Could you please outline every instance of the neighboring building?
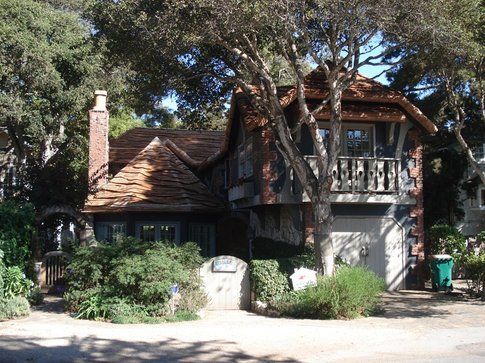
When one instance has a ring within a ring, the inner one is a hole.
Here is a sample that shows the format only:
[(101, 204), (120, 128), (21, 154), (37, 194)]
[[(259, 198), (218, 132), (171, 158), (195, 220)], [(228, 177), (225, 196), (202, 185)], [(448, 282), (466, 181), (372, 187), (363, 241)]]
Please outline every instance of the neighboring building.
[[(464, 176), (464, 189), (461, 195), (461, 197), (465, 214), (463, 220), (457, 223), (458, 228), (466, 237), (474, 237), (482, 231), (485, 231), (485, 186), (481, 181), (476, 172), (469, 166)], [(482, 170), (485, 170), (485, 143), (475, 149), (474, 156)]]
[[(136, 236), (144, 240), (166, 239), (179, 243), (190, 240), (198, 243), (206, 255), (230, 254), (248, 259), (251, 239), (263, 237), (294, 244), (312, 243), (314, 226), (311, 206), (291, 168), (277, 151), (274, 136), (266, 121), (254, 113), (242, 92), (234, 91), (226, 132), (149, 129), (134, 129), (107, 144), (108, 115), (104, 105), (105, 94), (97, 94), (97, 105), (90, 113), (90, 180), (99, 190), (88, 198), (84, 211), (92, 218), (96, 238), (111, 241), (118, 232)], [(436, 127), (401, 94), (361, 75), (356, 84), (343, 93), (343, 113), (342, 151), (334, 171), (332, 206), (335, 217), (333, 238), (336, 253), (353, 264), (366, 264), (385, 278), (389, 289), (417, 285), (416, 272), (424, 261), (424, 250), (421, 135), (436, 132)], [(318, 102), (326, 93), (325, 77), (317, 69), (305, 79), (308, 103)], [(281, 102), (291, 123), (296, 119), (298, 109), (294, 87), (280, 87)], [(311, 166), (315, 167), (312, 139), (304, 127), (297, 137), (297, 142)], [(318, 117), (323, 137), (328, 129), (329, 112), (325, 109)]]

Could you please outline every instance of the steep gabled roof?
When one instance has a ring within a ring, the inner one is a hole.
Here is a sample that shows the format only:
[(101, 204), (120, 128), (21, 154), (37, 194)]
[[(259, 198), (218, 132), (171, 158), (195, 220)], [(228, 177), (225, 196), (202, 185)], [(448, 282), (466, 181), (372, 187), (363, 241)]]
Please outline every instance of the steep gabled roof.
[(95, 194), (89, 197), (85, 205), (84, 212), (90, 213), (103, 212), (134, 211), (179, 212), (195, 212), (210, 211), (215, 212), (225, 209), (224, 203), (209, 191), (206, 185), (202, 183), (168, 146), (169, 140), (162, 141), (156, 137), (105, 185)]
[(192, 167), (196, 167), (214, 154), (219, 150), (225, 135), (222, 131), (199, 131), (168, 129), (152, 128), (135, 128), (128, 131), (119, 137), (110, 141), (109, 162), (124, 165), (130, 161), (156, 137), (161, 141), (170, 140), (170, 149), (187, 164)]
[[(425, 115), (400, 92), (358, 73), (356, 81), (343, 92), (342, 99), (343, 121), (371, 120), (393, 122), (403, 122), (408, 115), (430, 133), (435, 133), (438, 129)], [(226, 129), (223, 150), (227, 147), (234, 115), (237, 108), (241, 114), (245, 129), (250, 131), (267, 124), (267, 120), (258, 114), (252, 107), (247, 97), (241, 89), (236, 89), (233, 94), (229, 119)], [(305, 77), (305, 95), (307, 100), (322, 100), (328, 96), (328, 83), (322, 68), (317, 68)], [(278, 87), (278, 96), (282, 105), (285, 109), (297, 99), (296, 86)], [(329, 118), (329, 110), (327, 106), (319, 117), (323, 118)]]

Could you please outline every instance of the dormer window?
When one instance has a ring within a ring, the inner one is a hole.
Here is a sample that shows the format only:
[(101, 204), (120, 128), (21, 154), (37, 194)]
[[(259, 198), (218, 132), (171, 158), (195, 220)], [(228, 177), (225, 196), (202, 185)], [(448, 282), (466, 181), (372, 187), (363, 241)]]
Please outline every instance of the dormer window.
[(253, 137), (247, 137), (245, 141), (239, 145), (238, 150), (238, 169), (239, 173), (238, 174), (239, 178), (245, 178), (253, 176)]
[[(342, 125), (341, 144), (341, 156), (352, 157), (374, 157), (374, 130), (372, 125)], [(319, 132), (323, 139), (325, 146), (327, 146), (330, 134), (329, 129), (330, 125), (327, 123), (322, 123)]]
[(344, 131), (344, 139), (342, 144), (343, 146), (343, 152), (345, 156), (356, 157), (369, 157), (373, 156), (373, 149), (371, 139), (371, 127), (361, 128), (347, 128)]

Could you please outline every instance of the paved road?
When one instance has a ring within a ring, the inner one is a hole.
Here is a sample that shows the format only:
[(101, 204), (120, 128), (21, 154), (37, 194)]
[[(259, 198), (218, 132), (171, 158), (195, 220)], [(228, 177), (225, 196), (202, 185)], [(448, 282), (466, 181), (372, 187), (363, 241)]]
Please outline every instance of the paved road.
[(213, 361), (227, 362), (240, 361), (312, 362), (357, 361), (418, 361), (485, 362), (485, 304), (481, 302), (447, 298), (429, 293), (402, 292), (386, 296), (384, 300), (384, 313), (380, 316), (350, 321), (322, 321), (281, 319), (258, 316), (248, 312), (228, 311), (209, 312), (205, 318), (199, 321), (156, 325), (118, 325), (73, 319), (57, 311), (55, 305), (48, 304), (25, 319), (0, 323), (0, 362), (39, 362), (112, 361), (135, 362), (143, 360), (167, 362), (179, 361), (184, 362)]

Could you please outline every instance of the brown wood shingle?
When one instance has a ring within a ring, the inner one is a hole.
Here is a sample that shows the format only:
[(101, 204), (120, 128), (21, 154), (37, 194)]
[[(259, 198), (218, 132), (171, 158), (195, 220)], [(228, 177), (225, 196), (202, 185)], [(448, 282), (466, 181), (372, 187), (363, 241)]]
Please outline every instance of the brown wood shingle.
[(128, 131), (116, 139), (110, 140), (109, 163), (121, 166), (125, 165), (129, 162), (156, 137), (161, 141), (170, 140), (183, 152), (192, 160), (183, 160), (190, 165), (193, 161), (194, 164), (199, 164), (219, 151), (224, 138), (224, 132), (220, 131), (198, 131), (169, 129), (151, 128), (135, 128)]
[(209, 191), (205, 184), (197, 178), (184, 162), (167, 146), (168, 140), (162, 141), (156, 137), (142, 150), (105, 185), (95, 194), (89, 197), (85, 205), (84, 212), (90, 213), (105, 212), (130, 211), (189, 212), (195, 212), (208, 211), (215, 212), (225, 209), (224, 203)]

